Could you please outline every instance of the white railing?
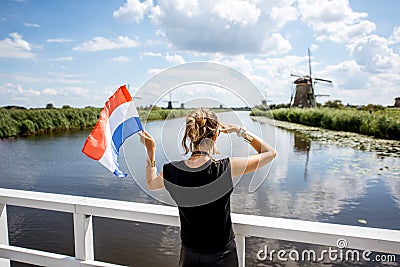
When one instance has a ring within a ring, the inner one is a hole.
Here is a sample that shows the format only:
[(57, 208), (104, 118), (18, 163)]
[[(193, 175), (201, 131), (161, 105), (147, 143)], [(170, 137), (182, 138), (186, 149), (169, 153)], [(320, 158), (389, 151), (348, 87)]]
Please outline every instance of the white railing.
[[(120, 201), (56, 194), (45, 193), (7, 189), (0, 189), (0, 267), (10, 267), (10, 260), (42, 266), (58, 266), (62, 267), (83, 266), (100, 266), (109, 267), (118, 265), (96, 261), (94, 257), (92, 216), (164, 225), (179, 226), (179, 220), (177, 208), (167, 206)], [(395, 254), (400, 254), (400, 231), (374, 228), (342, 225), (306, 221), (239, 214), (232, 214), (232, 220), (236, 237), (240, 266), (245, 266), (245, 236), (250, 236), (322, 245), (336, 247), (337, 240), (341, 238), (347, 240), (348, 248), (381, 252)], [(75, 253), (75, 257), (12, 246), (9, 246), (6, 205), (73, 213)]]

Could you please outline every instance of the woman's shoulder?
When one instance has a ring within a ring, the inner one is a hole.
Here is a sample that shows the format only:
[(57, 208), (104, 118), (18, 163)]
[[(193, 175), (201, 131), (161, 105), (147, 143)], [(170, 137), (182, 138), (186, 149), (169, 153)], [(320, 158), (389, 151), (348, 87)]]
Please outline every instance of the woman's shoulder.
[(230, 159), (231, 158), (227, 157), (226, 158), (216, 159), (212, 159), (207, 162), (203, 165), (197, 168), (191, 168), (186, 165), (184, 160), (171, 161), (164, 164), (163, 169), (165, 171), (169, 171), (175, 169), (181, 170), (184, 171), (195, 171), (193, 170), (199, 171), (203, 170), (207, 168), (216, 168), (220, 169), (221, 168), (225, 169), (225, 168), (229, 167), (230, 163)]
[(215, 160), (212, 160), (212, 165), (211, 163), (212, 168), (217, 170), (219, 172), (224, 172), (226, 169), (230, 168), (230, 158), (228, 157), (224, 158)]
[(180, 165), (181, 167), (183, 163), (184, 165), (184, 160), (179, 160), (175, 161), (172, 161), (168, 162), (163, 165), (163, 169), (165, 169), (178, 168), (176, 167), (180, 168)]

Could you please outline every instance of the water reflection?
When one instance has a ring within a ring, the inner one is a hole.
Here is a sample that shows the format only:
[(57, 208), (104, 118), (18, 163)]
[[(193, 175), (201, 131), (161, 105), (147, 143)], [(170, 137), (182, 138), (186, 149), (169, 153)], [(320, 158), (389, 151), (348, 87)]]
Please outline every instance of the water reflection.
[(294, 150), (297, 151), (304, 151), (308, 152), (310, 150), (311, 140), (301, 135), (297, 134), (295, 134), (294, 137)]

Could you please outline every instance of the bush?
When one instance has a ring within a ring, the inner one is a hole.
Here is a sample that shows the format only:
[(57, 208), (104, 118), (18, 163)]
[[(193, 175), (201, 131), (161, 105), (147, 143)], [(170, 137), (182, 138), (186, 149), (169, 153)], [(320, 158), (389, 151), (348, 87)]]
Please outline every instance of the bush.
[(300, 123), (300, 116), (301, 114), (299, 110), (297, 109), (289, 109), (289, 113), (288, 111), (287, 117), (288, 121), (295, 123)]

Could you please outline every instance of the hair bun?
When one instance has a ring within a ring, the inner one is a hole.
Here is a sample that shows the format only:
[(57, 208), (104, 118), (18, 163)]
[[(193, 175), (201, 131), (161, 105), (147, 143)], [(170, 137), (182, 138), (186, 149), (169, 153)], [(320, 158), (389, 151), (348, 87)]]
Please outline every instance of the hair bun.
[(200, 144), (203, 140), (210, 139), (216, 134), (219, 126), (218, 119), (216, 115), (212, 110), (207, 109), (199, 108), (201, 109), (194, 110), (189, 113), (186, 118), (186, 127), (184, 136), (182, 140), (182, 146), (184, 149), (186, 155), (189, 151), (193, 151), (194, 147)]
[(196, 120), (196, 124), (198, 124), (199, 128), (201, 128), (205, 126), (207, 121), (205, 117), (196, 117), (195, 122)]

